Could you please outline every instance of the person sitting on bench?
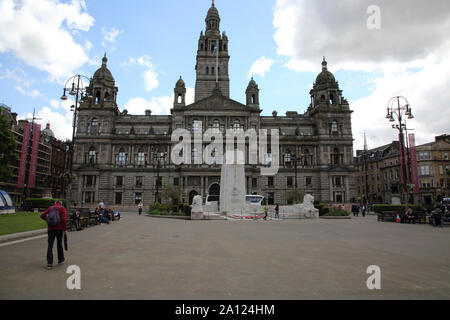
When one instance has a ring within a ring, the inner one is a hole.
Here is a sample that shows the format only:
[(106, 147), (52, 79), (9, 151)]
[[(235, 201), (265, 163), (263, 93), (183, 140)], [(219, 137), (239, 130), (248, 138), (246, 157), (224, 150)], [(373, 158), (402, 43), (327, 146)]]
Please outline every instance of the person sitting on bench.
[(411, 208), (410, 207), (406, 213), (406, 218), (408, 222), (408, 224), (410, 224), (412, 220), (413, 224), (415, 224), (417, 219), (417, 215), (415, 214)]
[(436, 209), (433, 213), (433, 227), (443, 226), (442, 225), (441, 221), (442, 217), (442, 213), (440, 209)]
[(74, 224), (77, 231), (79, 231), (83, 230), (82, 225), (81, 227), (80, 211), (76, 210), (72, 215), (71, 218)]
[[(105, 223), (109, 224), (110, 222), (110, 220), (106, 217), (104, 216), (102, 212), (99, 212), (98, 218), (99, 216), (99, 222), (101, 223)], [(102, 211), (105, 212), (105, 210)]]

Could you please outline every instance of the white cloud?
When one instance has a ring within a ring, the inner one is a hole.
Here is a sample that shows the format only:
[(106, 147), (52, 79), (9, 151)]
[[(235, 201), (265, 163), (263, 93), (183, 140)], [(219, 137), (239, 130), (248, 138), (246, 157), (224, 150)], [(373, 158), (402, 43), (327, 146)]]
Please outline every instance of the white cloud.
[(95, 21), (86, 11), (85, 0), (73, 0), (69, 3), (65, 3), (55, 0), (0, 0), (0, 52), (14, 52), (17, 58), (38, 69), (48, 72), (52, 80), (58, 80), (71, 74), (89, 60), (83, 47), (74, 40), (72, 31), (88, 31)]
[(118, 35), (124, 32), (113, 27), (109, 29), (102, 27), (102, 32), (104, 36), (104, 40), (111, 43), (116, 43)]
[[(170, 95), (172, 96), (155, 97), (148, 101), (143, 98), (133, 98), (124, 104), (125, 109), (132, 115), (144, 115), (146, 110), (151, 110), (153, 115), (169, 115), (174, 102), (174, 95)], [(186, 98), (186, 104), (188, 105), (194, 103), (195, 89), (193, 88), (187, 87)]]
[[(278, 54), (287, 58), (286, 67), (298, 71), (320, 71), (322, 56), (326, 56), (332, 72), (339, 70), (376, 71), (377, 79), (370, 84), (370, 95), (355, 101), (348, 96), (353, 110), (352, 121), (355, 150), (363, 148), (363, 135), (366, 131), (369, 149), (398, 140), (398, 133), (385, 118), (388, 100), (395, 96), (404, 96), (409, 100), (416, 118), (408, 123), (408, 127), (414, 130), (418, 144), (430, 142), (438, 135), (449, 133), (448, 119), (450, 115), (448, 86), (450, 75), (446, 70), (450, 70), (450, 21), (450, 2), (446, 0), (437, 0), (429, 2), (418, 0), (376, 0), (345, 0), (341, 1), (327, 0), (310, 1), (298, 0), (278, 0), (274, 13), (275, 40)], [(381, 10), (381, 30), (371, 30), (367, 29), (367, 8), (375, 3)], [(341, 86), (345, 96), (347, 90)]]
[(257, 74), (263, 76), (268, 72), (269, 72), (271, 67), (274, 62), (274, 60), (262, 56), (262, 57), (255, 61), (251, 67), (249, 74), (249, 78)]
[[(36, 118), (41, 119), (36, 121), (37, 123), (41, 124), (41, 130), (46, 128), (47, 123), (50, 123), (51, 130), (54, 132), (56, 138), (62, 140), (72, 139), (72, 134), (73, 112), (70, 111), (70, 107), (73, 103), (73, 101), (59, 101), (53, 98), (50, 102), (51, 109), (49, 106), (44, 106), (40, 109), (36, 111)], [(25, 114), (19, 115), (19, 119), (32, 118), (32, 113)]]
[(302, 0), (278, 0), (274, 13), (273, 24), (276, 30), (274, 37), (277, 47), (278, 54), (285, 56), (289, 59), (287, 66), (292, 69), (299, 71), (319, 70), (322, 56), (327, 56), (336, 69), (342, 68), (360, 70), (377, 69), (380, 63), (388, 63), (414, 65), (421, 64), (423, 60), (430, 56), (439, 56), (441, 52), (450, 49), (450, 39), (447, 31), (450, 27), (450, 2), (446, 0), (435, 0), (431, 2), (424, 2), (420, 0), (377, 0), (376, 5), (381, 9), (381, 30), (369, 30), (366, 23), (370, 16), (367, 12), (367, 8), (374, 4), (373, 0), (345, 0), (341, 1), (329, 0), (306, 1)]
[(33, 98), (40, 96), (42, 94), (38, 90), (34, 89), (30, 89), (34, 81), (33, 81), (23, 69), (17, 67), (12, 70), (10, 69), (0, 70), (0, 79), (5, 79), (10, 80), (14, 83), (15, 89), (23, 95), (27, 95)]
[(146, 91), (151, 91), (159, 86), (159, 79), (158, 81), (159, 74), (155, 70), (153, 63), (151, 61), (151, 57), (147, 55), (142, 56), (137, 58), (130, 57), (128, 61), (121, 64), (123, 66), (127, 67), (135, 65), (143, 66), (147, 69), (143, 75), (144, 83)]

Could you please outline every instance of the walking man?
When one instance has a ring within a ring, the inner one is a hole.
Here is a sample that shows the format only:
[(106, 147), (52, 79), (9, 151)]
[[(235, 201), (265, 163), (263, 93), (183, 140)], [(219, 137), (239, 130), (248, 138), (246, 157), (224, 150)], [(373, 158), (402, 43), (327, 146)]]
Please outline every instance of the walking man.
[(279, 204), (276, 204), (275, 211), (275, 218), (279, 219)]
[(140, 216), (142, 213), (143, 206), (142, 201), (141, 201), (138, 206), (139, 214)]
[(265, 205), (264, 210), (264, 220), (267, 220), (268, 214), (268, 209), (267, 205)]
[(63, 236), (66, 232), (66, 222), (67, 216), (66, 209), (62, 206), (62, 202), (59, 200), (55, 201), (55, 205), (47, 209), (40, 217), (47, 222), (48, 228), (48, 238), (47, 261), (47, 269), (53, 269), (53, 245), (56, 237), (57, 246), (58, 260), (58, 264), (62, 264), (65, 260), (64, 256), (63, 243)]

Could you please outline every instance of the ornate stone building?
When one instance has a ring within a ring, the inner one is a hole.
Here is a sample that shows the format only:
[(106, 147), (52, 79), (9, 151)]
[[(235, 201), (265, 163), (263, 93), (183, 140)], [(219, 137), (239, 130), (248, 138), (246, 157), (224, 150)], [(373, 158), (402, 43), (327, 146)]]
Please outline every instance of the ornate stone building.
[(109, 206), (128, 208), (134, 207), (142, 200), (145, 206), (155, 201), (167, 185), (179, 186), (183, 191), (183, 202), (189, 202), (195, 195), (220, 194), (220, 166), (201, 164), (174, 165), (170, 156), (174, 144), (171, 140), (171, 133), (180, 127), (195, 132), (200, 121), (203, 129), (213, 128), (223, 132), (229, 128), (256, 129), (276, 129), (280, 130), (279, 171), (275, 176), (261, 176), (260, 169), (254, 165), (246, 164), (246, 186), (248, 194), (259, 194), (265, 196), (269, 203), (286, 203), (286, 192), (296, 187), (314, 195), (316, 199), (326, 202), (351, 202), (356, 195), (353, 159), (353, 142), (351, 122), (351, 111), (333, 74), (328, 71), (325, 58), (322, 63), (322, 71), (318, 76), (310, 93), (311, 101), (306, 113), (287, 112), (285, 116), (278, 116), (275, 111), (272, 116), (261, 116), (258, 84), (252, 79), (245, 91), (246, 104), (230, 99), (228, 66), (229, 56), (228, 37), (220, 31), (220, 16), (213, 3), (206, 17), (206, 31), (201, 33), (198, 43), (196, 70), (195, 103), (187, 105), (185, 99), (186, 87), (182, 77), (175, 83), (174, 102), (171, 115), (161, 116), (152, 115), (150, 110), (141, 116), (120, 112), (116, 102), (118, 91), (113, 77), (107, 66), (107, 59), (105, 55), (101, 68), (96, 71), (88, 88), (88, 95), (82, 101), (79, 109), (73, 171), (76, 177), (71, 190), (72, 200), (90, 207), (95, 206), (102, 200)]

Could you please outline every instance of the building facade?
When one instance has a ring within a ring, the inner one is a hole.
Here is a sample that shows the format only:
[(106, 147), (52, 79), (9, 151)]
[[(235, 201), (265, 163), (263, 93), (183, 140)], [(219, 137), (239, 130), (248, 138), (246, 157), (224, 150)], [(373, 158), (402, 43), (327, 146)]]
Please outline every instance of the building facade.
[[(400, 145), (398, 141), (391, 142), (391, 144), (365, 151), (363, 150), (358, 150), (355, 158), (356, 172), (356, 180), (358, 197), (363, 203), (367, 197), (369, 204), (396, 203), (400, 203), (402, 188), (402, 181), (400, 161)], [(414, 196), (414, 202), (428, 206), (434, 206), (440, 202), (442, 198), (450, 197), (450, 136), (446, 134), (441, 136), (436, 137), (434, 142), (421, 145), (416, 147), (416, 156), (418, 168), (419, 188), (419, 194)]]
[[(18, 186), (18, 181), (20, 165), (20, 160), (22, 153), (22, 144), (24, 140), (24, 126), (31, 124), (26, 120), (17, 120), (17, 114), (12, 112), (10, 108), (5, 105), (0, 105), (0, 112), (6, 118), (10, 125), (10, 129), (16, 138), (17, 144), (16, 152), (18, 155), (18, 160), (10, 165), (13, 171), (13, 177), (8, 181), (0, 181), (0, 189), (7, 191), (11, 196), (17, 207), (20, 206), (24, 198), (40, 198), (44, 197), (61, 198), (66, 198), (66, 189), (67, 183), (63, 176), (63, 172), (67, 172), (70, 160), (70, 153), (67, 148), (67, 142), (63, 142), (55, 138), (49, 123), (46, 128), (39, 132), (39, 141), (36, 160), (36, 170), (35, 187), (25, 189)], [(32, 158), (27, 159), (26, 170), (30, 172)], [(27, 152), (31, 153), (32, 148), (28, 148)]]
[[(95, 73), (87, 89), (88, 93), (80, 103), (74, 148), (73, 171), (75, 178), (71, 186), (71, 203), (77, 202), (93, 208), (102, 200), (109, 206), (127, 208), (135, 207), (142, 200), (145, 206), (155, 201), (162, 190), (169, 185), (178, 186), (182, 191), (182, 202), (190, 202), (195, 195), (220, 195), (220, 165), (190, 164), (174, 165), (170, 155), (175, 144), (170, 138), (175, 129), (186, 129), (193, 133), (213, 129), (224, 134), (227, 129), (244, 130), (277, 129), (280, 133), (279, 159), (280, 167), (275, 176), (262, 176), (259, 167), (249, 164), (249, 145), (245, 145), (246, 163), (246, 189), (248, 194), (259, 194), (265, 196), (269, 203), (286, 203), (286, 192), (297, 187), (323, 202), (351, 202), (356, 195), (353, 158), (353, 143), (351, 121), (352, 112), (333, 74), (328, 71), (327, 62), (323, 58), (322, 69), (310, 93), (311, 101), (305, 113), (287, 112), (285, 116), (278, 116), (275, 111), (272, 116), (261, 116), (258, 84), (252, 79), (245, 90), (246, 104), (230, 99), (228, 64), (230, 58), (227, 34), (220, 32), (220, 15), (213, 3), (205, 19), (206, 29), (199, 37), (196, 65), (195, 103), (186, 106), (186, 86), (181, 76), (174, 87), (174, 102), (170, 115), (160, 116), (152, 115), (151, 110), (147, 110), (144, 115), (130, 115), (126, 110), (120, 112), (116, 100), (118, 92), (113, 75), (108, 68), (106, 55), (103, 59), (102, 66)], [(192, 159), (194, 164), (199, 151), (193, 146)], [(269, 146), (268, 157), (273, 153)]]

